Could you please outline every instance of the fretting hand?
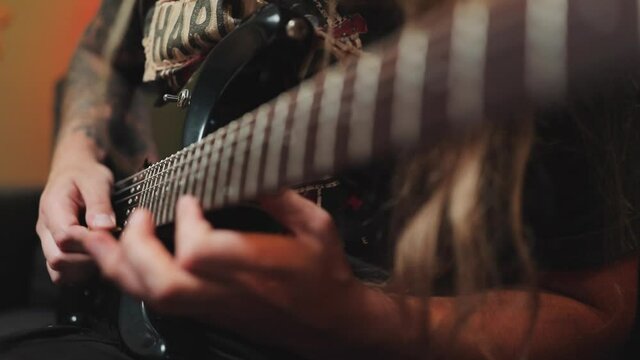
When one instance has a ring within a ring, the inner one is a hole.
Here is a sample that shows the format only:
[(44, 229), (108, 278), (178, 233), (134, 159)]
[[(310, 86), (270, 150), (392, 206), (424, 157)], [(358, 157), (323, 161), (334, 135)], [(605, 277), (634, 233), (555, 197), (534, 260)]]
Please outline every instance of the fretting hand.
[(312, 338), (321, 333), (334, 333), (336, 327), (354, 316), (354, 308), (362, 305), (361, 299), (365, 286), (354, 278), (346, 260), (335, 228), (328, 213), (294, 192), (288, 190), (281, 195), (261, 201), (265, 210), (291, 231), (290, 235), (251, 233), (215, 229), (208, 223), (194, 198), (184, 196), (178, 203), (175, 240), (175, 256), (169, 253), (154, 234), (154, 226), (150, 213), (140, 209), (133, 214), (119, 242), (106, 232), (74, 228), (72, 234), (73, 238), (81, 238), (86, 248), (96, 260), (104, 275), (115, 282), (126, 291), (141, 299), (160, 312), (207, 321), (260, 340), (287, 346), (283, 341)]

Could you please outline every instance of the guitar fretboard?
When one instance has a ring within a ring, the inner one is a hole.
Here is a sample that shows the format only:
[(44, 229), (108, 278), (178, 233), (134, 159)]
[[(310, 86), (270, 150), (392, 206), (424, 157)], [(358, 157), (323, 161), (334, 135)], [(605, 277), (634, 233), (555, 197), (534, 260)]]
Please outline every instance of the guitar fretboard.
[(331, 68), (186, 148), (115, 185), (113, 199), (119, 218), (124, 219), (138, 206), (153, 211), (157, 225), (174, 222), (176, 199), (182, 194), (191, 194), (200, 199), (205, 211), (253, 198), (280, 187), (316, 179), (397, 151), (427, 145), (446, 131), (454, 131), (482, 121), (509, 121), (525, 107), (559, 102), (576, 93), (587, 91), (586, 84), (625, 71), (634, 71), (639, 48), (638, 0), (513, 0), (491, 4), (487, 2), (462, 2), (434, 13), (418, 22), (408, 25), (399, 33), (345, 67)]

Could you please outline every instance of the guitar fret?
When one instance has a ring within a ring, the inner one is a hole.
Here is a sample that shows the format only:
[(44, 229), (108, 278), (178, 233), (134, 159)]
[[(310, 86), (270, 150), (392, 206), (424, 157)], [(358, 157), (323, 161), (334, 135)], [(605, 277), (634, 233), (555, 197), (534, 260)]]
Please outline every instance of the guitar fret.
[(337, 126), (340, 114), (342, 95), (344, 83), (344, 72), (340, 70), (334, 70), (326, 73), (324, 81), (321, 104), (316, 135), (316, 146), (314, 164), (314, 168), (319, 174), (323, 174), (332, 170), (334, 165), (336, 144)]
[(567, 63), (568, 11), (568, 0), (528, 0), (526, 6), (525, 74), (525, 81), (528, 92), (538, 99), (559, 99), (565, 96), (568, 78)]
[(296, 107), (294, 111), (294, 118), (297, 120), (293, 122), (289, 138), (288, 156), (286, 177), (290, 182), (295, 183), (302, 180), (304, 175), (304, 167), (305, 155), (307, 143), (307, 139), (311, 117), (311, 111), (314, 101), (315, 85), (315, 81), (306, 81), (299, 86), (296, 101)]
[(193, 156), (189, 165), (188, 183), (187, 188), (187, 193), (195, 195), (198, 179), (198, 167), (201, 154), (201, 148), (202, 142), (194, 143), (193, 152)]
[(138, 206), (140, 207), (147, 208), (146, 201), (147, 203), (147, 189), (149, 185), (148, 177), (149, 173), (147, 169), (144, 169), (140, 174), (140, 176), (142, 180), (142, 189), (140, 195), (140, 201)]
[(163, 160), (163, 173), (160, 185), (161, 191), (160, 191), (162, 199), (159, 214), (159, 218), (158, 222), (162, 223), (166, 222), (168, 209), (172, 206), (169, 196), (170, 192), (169, 182), (171, 178), (172, 167), (170, 162), (170, 158)]
[(197, 186), (195, 192), (195, 196), (202, 204), (203, 200), (205, 182), (207, 181), (206, 175), (207, 167), (209, 165), (208, 161), (209, 155), (211, 151), (211, 144), (206, 139), (203, 143), (203, 148), (199, 164), (198, 171), (198, 177), (200, 181), (197, 182)]
[[(454, 8), (452, 29), (451, 60), (448, 79), (449, 95), (447, 102), (447, 114), (454, 121), (475, 120), (484, 117), (484, 86), (486, 66), (486, 56), (489, 22), (489, 12), (487, 4), (480, 2), (459, 2)], [(418, 80), (422, 82), (422, 77)]]
[(186, 183), (183, 194), (192, 194), (193, 192), (195, 181), (196, 181), (194, 168), (195, 169), (198, 160), (199, 150), (198, 143), (194, 143), (189, 146), (189, 152), (186, 165), (186, 172), (185, 176)]
[(249, 150), (249, 155), (247, 175), (245, 183), (244, 192), (245, 196), (252, 197), (257, 195), (258, 190), (260, 170), (260, 164), (262, 157), (265, 137), (265, 133), (268, 123), (268, 117), (270, 110), (270, 104), (267, 104), (260, 107), (257, 112), (251, 144)]
[(154, 219), (156, 215), (157, 209), (157, 203), (158, 199), (157, 192), (157, 176), (159, 169), (158, 163), (152, 164), (152, 175), (151, 180), (152, 178), (151, 185), (149, 190), (150, 200), (149, 209), (151, 212)]
[(214, 199), (214, 188), (218, 169), (220, 153), (226, 132), (226, 128), (222, 128), (216, 132), (212, 138), (213, 143), (213, 147), (211, 153), (211, 157), (209, 161), (209, 169), (208, 173), (206, 177), (207, 181), (205, 185), (203, 206), (205, 209), (209, 209), (212, 207), (212, 203)]
[(218, 172), (218, 176), (214, 200), (214, 207), (221, 207), (224, 203), (228, 189), (229, 171), (229, 165), (234, 149), (234, 143), (236, 138), (238, 126), (237, 120), (227, 125), (227, 134), (222, 149), (220, 165), (220, 171)]
[(289, 110), (291, 102), (291, 98), (288, 94), (280, 95), (275, 103), (273, 119), (271, 123), (271, 128), (269, 136), (266, 165), (265, 166), (265, 173), (264, 184), (265, 188), (272, 189), (276, 188), (278, 185), (281, 155), (282, 151), (286, 128), (286, 121), (289, 114)]
[(238, 202), (240, 198), (242, 186), (242, 179), (246, 153), (249, 143), (249, 139), (252, 127), (250, 126), (254, 119), (252, 114), (248, 112), (239, 122), (240, 126), (235, 152), (233, 159), (233, 167), (228, 194), (228, 200), (232, 203)]
[(160, 223), (160, 216), (162, 209), (162, 205), (164, 198), (162, 189), (163, 183), (164, 170), (167, 162), (158, 162), (157, 165), (156, 182), (155, 180), (154, 193), (156, 198), (155, 203), (154, 219), (155, 223)]
[(379, 56), (371, 54), (364, 54), (357, 64), (355, 72), (354, 95), (349, 122), (349, 139), (347, 143), (349, 158), (358, 163), (363, 162), (371, 157), (374, 132), (374, 127), (376, 103), (378, 92), (380, 75), (382, 70), (382, 60)]
[(159, 223), (165, 223), (169, 221), (170, 213), (171, 209), (174, 205), (171, 201), (173, 175), (175, 170), (174, 167), (174, 160), (175, 156), (173, 155), (166, 159), (164, 173), (162, 183), (163, 192), (162, 190), (163, 204), (161, 210)]
[(188, 194), (189, 190), (190, 166), (192, 164), (193, 152), (192, 154), (193, 148), (193, 144), (186, 148), (186, 155), (184, 163), (182, 164), (183, 170), (181, 178), (179, 180), (180, 185), (179, 196), (183, 195)]
[(183, 170), (184, 160), (186, 155), (186, 151), (182, 150), (178, 155), (174, 161), (175, 176), (173, 177), (172, 182), (171, 200), (170, 203), (172, 204), (170, 214), (170, 219), (175, 219), (175, 206), (179, 197), (180, 193), (180, 186), (183, 175)]
[(391, 127), (391, 140), (394, 145), (401, 146), (416, 141), (421, 133), (423, 105), (424, 81), (427, 68), (426, 62), (429, 45), (429, 36), (426, 31), (412, 28), (408, 28), (402, 32), (397, 49), (398, 53), (396, 63), (396, 76), (394, 80), (393, 99), (391, 105), (393, 121)]

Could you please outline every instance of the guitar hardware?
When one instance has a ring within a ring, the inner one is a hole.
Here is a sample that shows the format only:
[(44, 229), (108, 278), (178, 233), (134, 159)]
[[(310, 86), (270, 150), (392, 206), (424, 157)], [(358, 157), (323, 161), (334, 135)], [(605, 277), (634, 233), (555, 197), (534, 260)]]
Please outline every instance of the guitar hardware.
[(171, 102), (176, 103), (177, 108), (183, 109), (187, 108), (191, 102), (191, 94), (189, 89), (183, 89), (176, 95), (168, 94), (164, 94), (162, 98), (165, 104)]
[(304, 20), (300, 18), (295, 18), (288, 21), (285, 28), (287, 36), (295, 40), (301, 41), (307, 38), (309, 33), (309, 27), (308, 23)]

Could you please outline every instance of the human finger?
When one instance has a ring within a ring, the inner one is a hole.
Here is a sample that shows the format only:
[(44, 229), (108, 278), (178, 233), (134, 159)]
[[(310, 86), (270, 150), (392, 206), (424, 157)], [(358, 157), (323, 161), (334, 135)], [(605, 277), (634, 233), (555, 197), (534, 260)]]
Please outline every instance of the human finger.
[(81, 227), (75, 227), (70, 230), (71, 235), (82, 242), (84, 247), (96, 262), (102, 273), (106, 278), (116, 283), (130, 293), (140, 297), (144, 292), (144, 288), (132, 268), (130, 264), (123, 248), (111, 234), (103, 231), (94, 231)]
[(85, 216), (85, 220), (89, 228), (96, 230), (110, 230), (116, 226), (115, 214), (112, 207), (110, 197), (113, 180), (113, 176), (109, 170), (102, 166), (94, 170), (96, 176), (88, 177), (80, 177), (76, 179), (76, 183), (80, 192), (86, 209)]
[(76, 283), (88, 279), (95, 269), (94, 263), (89, 255), (77, 253), (63, 253), (56, 244), (50, 232), (39, 223), (36, 229), (41, 241), (41, 245), (46, 261), (47, 269), (52, 280), (55, 284)]
[(314, 203), (295, 192), (291, 190), (286, 190), (275, 196), (265, 196), (260, 199), (261, 206), (269, 214), (295, 234), (300, 235), (308, 235), (313, 237), (332, 238), (337, 238), (337, 231), (329, 213)]
[(217, 274), (224, 277), (230, 271), (217, 271), (223, 268), (236, 270), (240, 268), (246, 268), (257, 264), (257, 259), (262, 255), (253, 235), (229, 230), (215, 230), (204, 216), (197, 200), (190, 196), (183, 196), (178, 200), (177, 209), (175, 242), (176, 252), (176, 259), (180, 266), (190, 271), (202, 274)]
[[(179, 258), (183, 257), (183, 254), (189, 253), (192, 247), (203, 241), (207, 241), (208, 235), (213, 231), (213, 227), (205, 218), (201, 208), (197, 199), (191, 196), (187, 195), (179, 198), (176, 207), (175, 247), (176, 255)], [(190, 241), (181, 241), (189, 238)]]
[[(45, 191), (42, 196), (40, 202), (40, 213), (37, 226), (41, 227), (39, 234), (50, 234), (57, 247), (64, 252), (76, 252), (83, 253), (82, 245), (67, 233), (68, 228), (75, 225), (79, 225), (78, 216), (79, 209), (78, 200), (80, 195), (78, 190), (71, 182), (55, 187), (55, 191)], [(47, 239), (41, 236), (41, 240), (46, 241)]]
[(133, 271), (139, 278), (145, 291), (142, 297), (161, 309), (168, 312), (179, 312), (181, 305), (189, 303), (191, 296), (201, 296), (203, 286), (197, 279), (180, 268), (174, 261), (172, 256), (160, 241), (154, 234), (154, 226), (151, 213), (142, 209), (134, 212), (130, 218), (128, 226), (121, 238), (122, 245), (126, 252), (127, 260)]

